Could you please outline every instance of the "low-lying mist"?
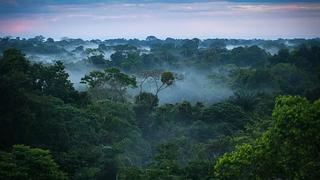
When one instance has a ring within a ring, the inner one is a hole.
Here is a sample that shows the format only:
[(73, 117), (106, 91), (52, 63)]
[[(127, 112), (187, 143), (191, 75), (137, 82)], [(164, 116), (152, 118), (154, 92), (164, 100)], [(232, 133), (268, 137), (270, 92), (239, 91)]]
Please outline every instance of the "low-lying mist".
[[(183, 78), (175, 81), (172, 85), (159, 92), (159, 104), (171, 103), (175, 103), (184, 101), (188, 101), (194, 103), (198, 102), (209, 103), (213, 103), (227, 98), (232, 95), (232, 90), (225, 85), (220, 83), (216, 83), (208, 77), (211, 74), (188, 68), (184, 69), (176, 70), (168, 70), (178, 74), (183, 75)], [(73, 84), (76, 89), (81, 91), (87, 89), (86, 85), (80, 83), (82, 77), (94, 70), (104, 70), (88, 63), (78, 63), (75, 65), (66, 67), (66, 71), (69, 75), (69, 79)], [(152, 80), (143, 85), (143, 91), (148, 92), (155, 93), (155, 86)], [(131, 98), (131, 99), (139, 93), (139, 87), (134, 89), (128, 89), (128, 94)], [(136, 74), (137, 80), (139, 86), (140, 79)]]
[[(58, 48), (64, 50), (53, 53), (43, 53), (25, 52), (28, 59), (35, 62), (39, 62), (45, 64), (51, 64), (58, 60), (64, 62), (66, 71), (69, 75), (69, 79), (77, 90), (81, 91), (86, 90), (86, 86), (80, 83), (82, 77), (94, 70), (103, 70), (103, 68), (89, 62), (88, 58), (89, 54), (86, 50), (93, 48), (93, 49), (97, 48), (102, 54), (105, 60), (111, 60), (111, 55), (116, 52), (115, 45), (130, 43), (128, 41), (120, 43), (116, 41), (113, 43), (106, 41), (91, 41), (70, 40), (66, 41), (55, 42)], [(203, 72), (194, 68), (184, 68), (176, 69), (167, 65), (164, 69), (178, 74), (182, 74), (185, 78), (175, 81), (175, 83), (162, 91), (158, 95), (160, 104), (171, 103), (175, 103), (183, 101), (196, 102), (213, 103), (227, 98), (233, 94), (232, 90), (227, 85), (220, 83), (216, 83), (213, 79), (209, 77), (211, 74), (207, 72)], [(230, 51), (235, 48), (244, 47), (252, 45), (256, 45), (268, 53), (272, 55), (277, 53), (284, 42), (280, 41), (273, 44), (268, 44), (266, 41), (252, 40), (234, 43), (225, 40), (225, 48)], [(148, 54), (152, 52), (152, 42), (142, 41), (138, 45), (134, 44), (140, 54)], [(139, 93), (139, 88), (134, 89), (128, 89), (128, 94), (131, 100)], [(154, 85), (145, 83), (143, 91), (155, 93)], [(201, 46), (205, 49), (211, 47), (203, 41)], [(174, 53), (177, 57), (181, 57), (180, 50), (175, 50), (178, 51)], [(140, 72), (134, 72), (139, 83), (139, 76), (137, 76)], [(226, 74), (220, 76), (228, 76)], [(177, 39), (175, 43), (179, 42)], [(291, 44), (290, 47), (294, 45), (295, 44)]]
[(208, 73), (202, 73), (196, 70), (190, 69), (189, 68), (179, 72), (174, 72), (176, 73), (183, 74), (184, 78), (182, 80), (178, 80), (171, 86), (159, 93), (160, 103), (174, 103), (184, 101), (189, 101), (194, 103), (197, 102), (212, 103), (226, 98), (232, 95), (232, 90), (221, 84), (216, 84), (208, 78)]

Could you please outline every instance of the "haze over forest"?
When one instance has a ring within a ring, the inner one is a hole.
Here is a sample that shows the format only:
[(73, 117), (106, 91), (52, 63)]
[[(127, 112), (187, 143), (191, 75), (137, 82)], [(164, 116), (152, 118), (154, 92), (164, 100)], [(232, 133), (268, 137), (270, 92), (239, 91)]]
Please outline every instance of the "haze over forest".
[(63, 180), (69, 179), (82, 180), (165, 180), (302, 179), (320, 179), (320, 2), (316, 0), (299, 1), (295, 0), (274, 1), (242, 0), (78, 0), (49, 1), (31, 0), (0, 0), (0, 179)]

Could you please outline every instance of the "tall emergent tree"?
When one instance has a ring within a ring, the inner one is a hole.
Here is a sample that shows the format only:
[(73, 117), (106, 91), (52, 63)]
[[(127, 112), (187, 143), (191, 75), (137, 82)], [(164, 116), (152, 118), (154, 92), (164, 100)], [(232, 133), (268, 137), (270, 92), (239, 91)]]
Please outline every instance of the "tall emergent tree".
[(135, 88), (137, 83), (136, 82), (136, 78), (127, 74), (120, 72), (120, 70), (116, 68), (108, 68), (103, 71), (93, 71), (88, 75), (84, 75), (86, 76), (82, 78), (81, 83), (83, 83), (89, 85), (89, 88), (95, 92), (102, 92), (107, 95), (107, 97), (113, 100), (121, 100), (121, 101), (125, 100), (125, 96), (127, 88)]
[(152, 88), (156, 96), (158, 96), (159, 92), (163, 90), (172, 85), (177, 79), (175, 75), (172, 72), (168, 71), (152, 70), (154, 71), (146, 71), (142, 73), (141, 74), (141, 80), (139, 85), (140, 91), (141, 94), (144, 90), (143, 89), (145, 84), (148, 83), (148, 82), (153, 84), (154, 86), (154, 88)]

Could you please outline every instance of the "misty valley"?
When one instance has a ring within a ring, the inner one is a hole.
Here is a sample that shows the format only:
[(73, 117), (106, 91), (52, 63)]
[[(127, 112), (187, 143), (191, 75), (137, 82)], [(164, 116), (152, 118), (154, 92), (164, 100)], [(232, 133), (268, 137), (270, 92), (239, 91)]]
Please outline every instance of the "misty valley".
[(145, 39), (98, 39), (86, 40), (65, 37), (59, 40), (42, 36), (26, 38), (3, 36), (0, 41), (0, 179), (17, 180), (27, 179), (48, 180), (72, 179), (81, 180), (93, 179), (110, 180), (187, 180), (232, 179), (320, 179), (320, 39), (280, 39), (274, 40), (252, 39), (178, 39), (172, 38), (160, 39), (154, 36), (149, 36)]

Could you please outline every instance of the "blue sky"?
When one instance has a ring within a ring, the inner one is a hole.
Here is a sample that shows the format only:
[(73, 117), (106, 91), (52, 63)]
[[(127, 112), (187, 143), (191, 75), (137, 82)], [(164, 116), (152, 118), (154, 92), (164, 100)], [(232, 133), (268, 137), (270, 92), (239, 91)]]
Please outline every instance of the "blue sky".
[(86, 39), (98, 38), (102, 39), (111, 38), (138, 38), (143, 39), (149, 35), (154, 35), (160, 38), (172, 37), (179, 38), (190, 38), (194, 37), (205, 38), (261, 38), (266, 39), (289, 38), (307, 38), (320, 37), (320, 1), (314, 0), (305, 1), (293, 0), (286, 0), (280, 1), (270, 0), (266, 1), (250, 0), (103, 0), (82, 0), (78, 1), (72, 0), (51, 0), (47, 1), (33, 0), (0, 0), (0, 36), (12, 35), (10, 36), (31, 37), (42, 34), (41, 35), (58, 39), (66, 36), (76, 38), (78, 37)]

